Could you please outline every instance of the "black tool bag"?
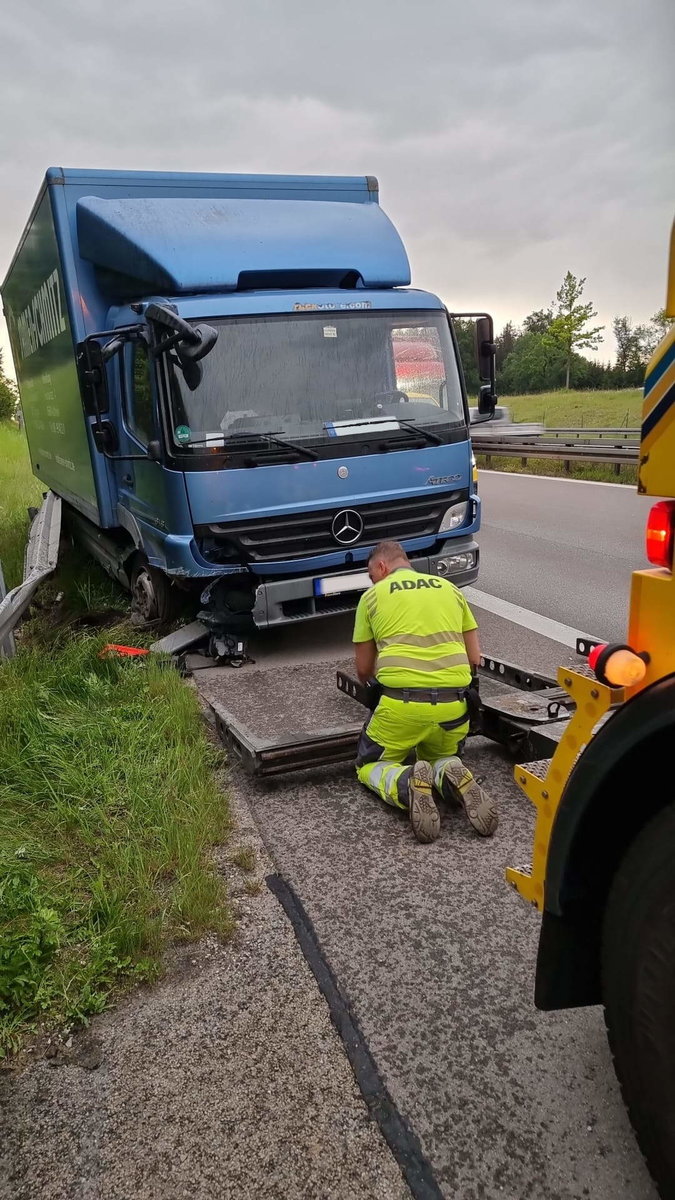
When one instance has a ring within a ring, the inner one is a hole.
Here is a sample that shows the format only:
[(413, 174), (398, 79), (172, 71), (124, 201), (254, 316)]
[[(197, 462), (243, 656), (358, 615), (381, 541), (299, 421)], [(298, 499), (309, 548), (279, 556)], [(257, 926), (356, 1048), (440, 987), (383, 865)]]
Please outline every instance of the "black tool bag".
[(481, 728), (481, 703), (479, 689), (479, 679), (477, 671), (473, 671), (471, 682), (466, 691), (466, 698), (469, 720), (469, 734), (476, 734), (480, 732)]
[(363, 685), (365, 694), (364, 699), (365, 706), (373, 713), (382, 697), (382, 686), (377, 680), (373, 678)]

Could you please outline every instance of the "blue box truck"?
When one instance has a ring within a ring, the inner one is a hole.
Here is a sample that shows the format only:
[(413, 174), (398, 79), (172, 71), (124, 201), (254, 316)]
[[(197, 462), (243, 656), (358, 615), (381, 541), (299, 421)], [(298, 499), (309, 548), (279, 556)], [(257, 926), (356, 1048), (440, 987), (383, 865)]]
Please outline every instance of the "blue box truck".
[[(370, 177), (314, 177), (95, 171), (51, 168), (46, 178), (1, 290), (35, 476), (62, 498), (73, 533), (133, 595), (135, 610), (148, 620), (169, 617), (175, 596), (191, 588), (214, 627), (272, 626), (353, 608), (368, 582), (365, 565), (370, 548), (383, 537), (400, 540), (419, 569), (446, 575), (460, 586), (474, 581), (478, 570), (479, 501), (473, 486), (467, 400), (451, 317), (436, 296), (410, 288), (410, 267), (400, 236), (379, 205), (377, 181)], [(487, 417), (495, 406), (492, 322), (484, 313), (475, 325), (482, 386), (478, 409)]]

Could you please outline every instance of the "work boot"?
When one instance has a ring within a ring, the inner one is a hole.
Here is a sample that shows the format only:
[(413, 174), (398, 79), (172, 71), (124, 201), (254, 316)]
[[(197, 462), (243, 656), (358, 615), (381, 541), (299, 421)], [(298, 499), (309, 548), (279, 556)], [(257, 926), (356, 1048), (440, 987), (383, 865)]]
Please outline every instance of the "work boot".
[(443, 766), (441, 791), (446, 799), (462, 806), (471, 825), (482, 837), (491, 836), (497, 827), (498, 821), (497, 803), (487, 795), (470, 771), (457, 756), (445, 761)]
[(433, 797), (433, 770), (429, 762), (420, 759), (413, 767), (410, 773), (408, 784), (410, 822), (414, 836), (420, 843), (430, 843), (438, 838), (440, 831), (440, 816)]

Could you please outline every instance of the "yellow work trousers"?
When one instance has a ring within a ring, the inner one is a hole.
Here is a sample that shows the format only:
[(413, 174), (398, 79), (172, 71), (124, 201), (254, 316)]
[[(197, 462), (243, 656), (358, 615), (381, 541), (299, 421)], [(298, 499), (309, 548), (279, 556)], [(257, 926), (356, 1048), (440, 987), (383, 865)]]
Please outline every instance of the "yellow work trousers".
[(456, 722), (467, 710), (465, 700), (437, 705), (382, 697), (361, 735), (357, 750), (356, 768), (358, 780), (388, 803), (399, 808), (408, 808), (408, 781), (414, 760), (424, 759), (433, 765), (435, 787), (442, 793), (444, 769), (449, 759), (457, 756), (468, 733), (470, 719), (453, 729), (444, 729), (443, 724)]

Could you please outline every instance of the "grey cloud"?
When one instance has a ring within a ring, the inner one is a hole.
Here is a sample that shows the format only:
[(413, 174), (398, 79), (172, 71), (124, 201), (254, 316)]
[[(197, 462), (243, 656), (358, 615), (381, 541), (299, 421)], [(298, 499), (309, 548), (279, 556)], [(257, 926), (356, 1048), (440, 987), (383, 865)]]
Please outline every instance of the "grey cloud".
[(673, 96), (667, 52), (675, 31), (673, 12), (666, 0), (513, 0), (485, 0), (478, 6), (459, 0), (199, 0), (189, 5), (173, 0), (151, 7), (122, 0), (113, 7), (98, 0), (35, 0), (3, 14), (0, 151), (4, 166), (0, 229), (0, 269), (8, 262), (46, 165), (378, 174), (384, 206), (401, 228), (412, 260), (415, 284), (437, 290), (453, 307), (490, 306), (501, 321), (548, 303), (567, 267), (588, 276), (588, 289), (606, 323), (619, 311), (643, 320), (661, 304), (667, 240), (672, 211)]

